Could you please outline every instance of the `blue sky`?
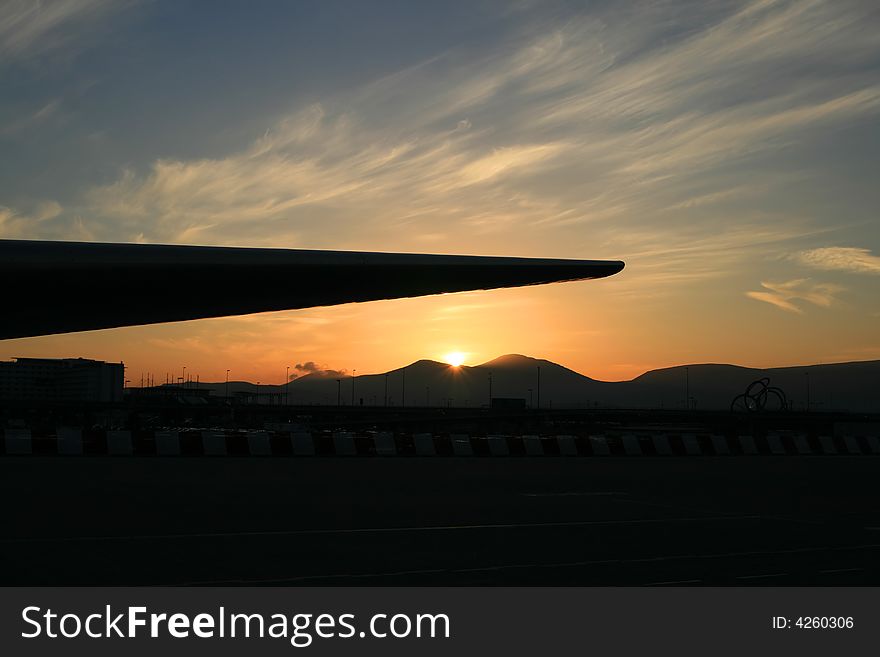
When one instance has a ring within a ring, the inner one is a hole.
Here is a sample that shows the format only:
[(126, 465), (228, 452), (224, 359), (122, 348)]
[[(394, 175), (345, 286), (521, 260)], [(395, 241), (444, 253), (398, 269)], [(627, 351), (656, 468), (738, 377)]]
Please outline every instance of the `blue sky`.
[[(876, 184), (880, 137), (880, 10), (874, 2), (816, 0), (729, 2), (200, 2), (58, 1), (3, 3), (0, 13), (0, 237), (217, 244), (625, 259), (626, 274), (597, 284), (441, 298), (406, 306), (438, 335), (430, 346), (385, 342), (365, 329), (379, 368), (451, 348), (489, 359), (493, 347), (555, 358), (588, 373), (624, 376), (650, 366), (698, 360), (725, 360), (760, 365), (880, 357), (880, 190)], [(375, 324), (386, 310), (367, 306), (317, 312), (325, 338), (310, 336), (300, 360), (355, 360), (356, 353), (337, 353), (342, 336)], [(136, 334), (159, 349), (218, 349), (218, 336), (242, 349), (250, 334), (235, 320), (217, 320)], [(81, 348), (125, 331), (15, 343), (12, 351)], [(501, 329), (523, 308), (551, 319), (525, 333)], [(279, 339), (307, 324), (300, 313), (281, 314)], [(439, 321), (450, 302), (468, 307), (458, 322)]]

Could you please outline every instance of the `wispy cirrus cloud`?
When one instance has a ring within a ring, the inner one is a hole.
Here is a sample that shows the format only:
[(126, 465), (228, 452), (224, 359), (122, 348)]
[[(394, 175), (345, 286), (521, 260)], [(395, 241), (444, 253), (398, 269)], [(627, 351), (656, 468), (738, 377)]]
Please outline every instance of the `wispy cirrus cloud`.
[(850, 247), (824, 247), (800, 252), (796, 257), (799, 262), (813, 268), (825, 270), (833, 270), (857, 273), (880, 274), (880, 256), (873, 255), (869, 249)]
[(756, 300), (768, 303), (786, 311), (800, 314), (804, 311), (796, 302), (801, 301), (822, 307), (829, 307), (835, 300), (835, 296), (845, 289), (840, 286), (828, 283), (821, 283), (811, 284), (809, 279), (796, 279), (780, 283), (761, 281), (762, 291), (752, 291), (746, 292), (746, 296)]
[(7, 57), (21, 57), (52, 50), (75, 41), (83, 32), (87, 32), (97, 21), (127, 5), (131, 5), (134, 0), (5, 0), (0, 6), (0, 52)]

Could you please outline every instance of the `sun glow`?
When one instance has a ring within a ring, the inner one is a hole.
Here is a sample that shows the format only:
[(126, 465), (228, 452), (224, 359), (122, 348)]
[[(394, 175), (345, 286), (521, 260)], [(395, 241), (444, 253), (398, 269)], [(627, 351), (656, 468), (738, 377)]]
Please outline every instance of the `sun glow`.
[(450, 352), (444, 356), (445, 361), (449, 364), (454, 367), (459, 367), (464, 363), (465, 359), (465, 354), (458, 352)]

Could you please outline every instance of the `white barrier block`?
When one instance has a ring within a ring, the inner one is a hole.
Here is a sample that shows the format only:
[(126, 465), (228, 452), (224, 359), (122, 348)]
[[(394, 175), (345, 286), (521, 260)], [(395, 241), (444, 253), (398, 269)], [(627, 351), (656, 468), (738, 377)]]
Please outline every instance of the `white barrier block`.
[(133, 442), (131, 432), (123, 430), (112, 430), (107, 432), (106, 436), (107, 440), (107, 453), (111, 455), (133, 455)]
[(32, 436), (30, 429), (5, 429), (5, 453), (8, 455), (17, 455), (32, 454), (33, 450)]
[(673, 454), (667, 435), (655, 435), (651, 438), (657, 454), (663, 456), (672, 456)]
[(686, 434), (682, 436), (682, 440), (686, 455), (697, 456), (702, 454), (697, 436), (693, 434)]
[(753, 437), (746, 435), (740, 435), (738, 438), (742, 451), (746, 455), (757, 455), (758, 451)]
[(767, 435), (767, 439), (771, 454), (776, 455), (785, 455), (786, 453), (781, 437), (777, 434), (772, 433)]
[(354, 434), (350, 432), (334, 432), (333, 437), (334, 451), (337, 456), (355, 456), (357, 453), (354, 438)]
[(415, 447), (416, 453), (419, 456), (432, 456), (436, 455), (436, 451), (432, 433), (418, 433), (413, 435), (413, 439)]
[(377, 455), (384, 456), (397, 456), (397, 451), (396, 444), (394, 438), (394, 434), (390, 432), (378, 432), (374, 438), (374, 442)]
[(450, 438), (452, 445), (454, 455), (459, 456), (473, 456), (473, 451), (470, 440), (470, 436), (466, 434), (451, 434)]
[(540, 437), (536, 435), (524, 435), (522, 437), (526, 454), (530, 456), (540, 456), (544, 454), (543, 448)]
[(808, 436), (802, 435), (795, 435), (793, 439), (798, 454), (803, 455), (808, 455), (812, 453), (807, 437)]
[(221, 456), (227, 455), (227, 444), (225, 432), (209, 431), (203, 431), (201, 434), (203, 451), (204, 455)]
[(510, 454), (509, 447), (506, 436), (491, 435), (487, 437), (490, 455), (495, 456), (509, 456)]
[(730, 455), (731, 453), (728, 443), (725, 436), (719, 435), (712, 435), (711, 438), (712, 444), (716, 455)]
[(639, 456), (643, 454), (639, 440), (637, 436), (629, 434), (622, 436), (625, 455)]
[(271, 456), (271, 434), (266, 431), (260, 431), (248, 434), (247, 438), (249, 454), (253, 456)]
[(846, 448), (849, 454), (854, 455), (861, 455), (861, 450), (858, 444), (857, 438), (854, 436), (845, 436), (844, 441)]
[(181, 455), (181, 446), (178, 432), (166, 431), (157, 431), (154, 435), (154, 439), (157, 455), (168, 456)]
[(868, 442), (870, 449), (873, 454), (880, 454), (880, 437), (872, 436), (868, 438)]
[(832, 437), (828, 436), (820, 436), (819, 439), (823, 454), (828, 455), (832, 455), (837, 454), (837, 450)]
[(80, 429), (64, 428), (58, 428), (56, 432), (57, 453), (67, 455), (83, 455), (82, 433)]
[[(600, 456), (610, 456), (611, 452), (606, 437), (603, 435), (589, 437), (593, 455)], [(574, 453), (576, 455), (576, 447), (572, 438)]]
[(568, 435), (558, 435), (556, 438), (559, 449), (559, 453), (564, 456), (577, 456), (577, 448), (574, 436)]
[(291, 439), (294, 455), (301, 456), (313, 456), (316, 454), (315, 443), (311, 433), (296, 432), (291, 434)]

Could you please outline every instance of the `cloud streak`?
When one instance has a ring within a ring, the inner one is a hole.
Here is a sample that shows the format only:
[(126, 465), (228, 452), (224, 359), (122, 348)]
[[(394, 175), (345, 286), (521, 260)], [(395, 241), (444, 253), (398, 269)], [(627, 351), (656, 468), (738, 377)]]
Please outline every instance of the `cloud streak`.
[(880, 274), (880, 257), (873, 255), (869, 249), (850, 247), (825, 247), (800, 252), (796, 258), (803, 264), (816, 269), (844, 271), (854, 273)]
[(747, 297), (773, 305), (785, 311), (799, 314), (803, 314), (803, 309), (794, 302), (803, 301), (821, 307), (828, 308), (835, 300), (835, 295), (844, 290), (842, 287), (828, 283), (810, 284), (809, 279), (798, 279), (779, 283), (763, 281), (760, 285), (766, 290), (745, 292)]

